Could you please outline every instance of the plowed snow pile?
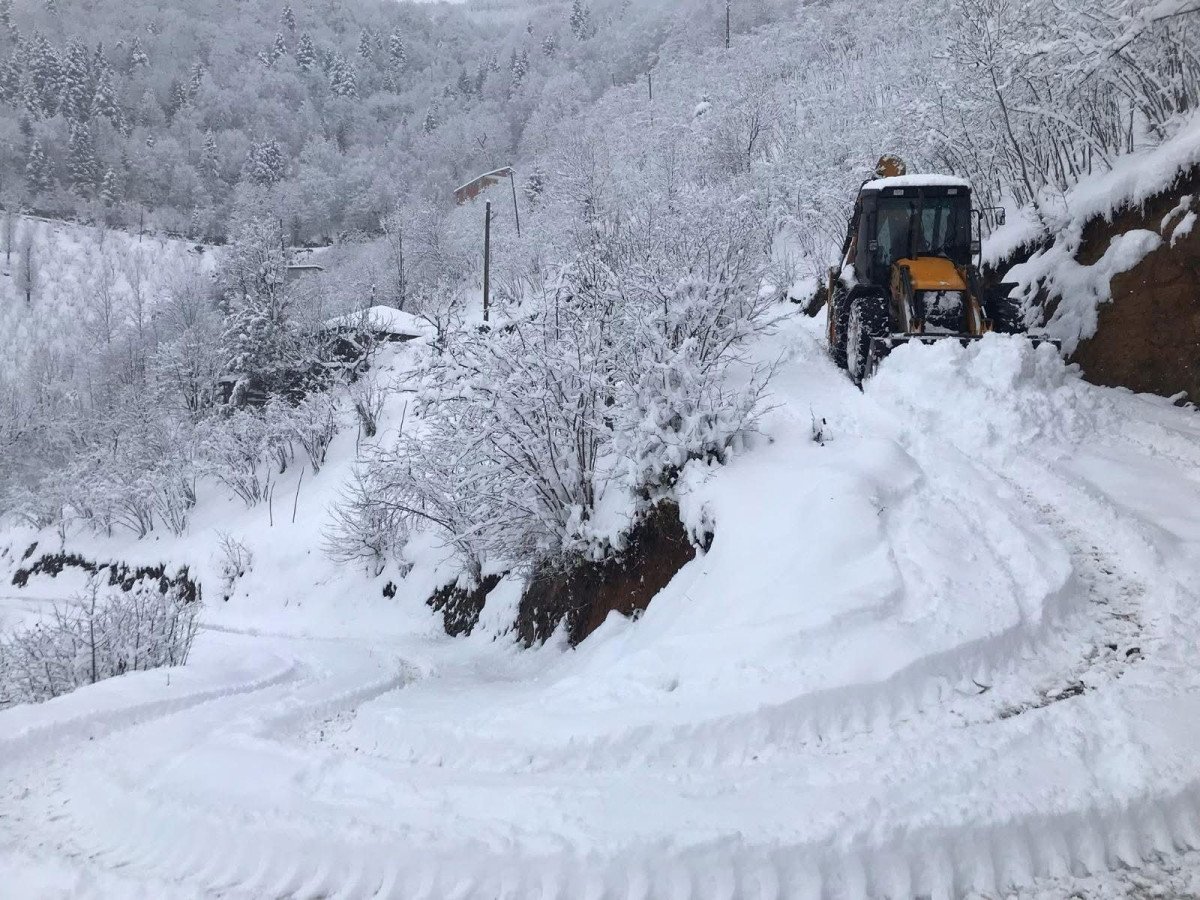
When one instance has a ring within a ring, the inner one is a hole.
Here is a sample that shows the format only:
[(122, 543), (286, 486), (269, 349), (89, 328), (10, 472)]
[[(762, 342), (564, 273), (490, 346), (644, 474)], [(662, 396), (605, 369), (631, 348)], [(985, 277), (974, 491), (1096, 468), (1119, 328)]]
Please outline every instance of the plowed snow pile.
[(716, 538), (633, 623), (615, 616), (579, 647), (518, 651), (500, 631), (520, 589), (506, 580), (491, 595), (479, 629), (465, 641), (431, 637), (425, 618), (370, 605), (335, 641), (321, 635), (320, 585), (299, 610), (264, 606), (253, 634), (248, 611), (214, 607), (184, 673), (138, 673), (41, 705), (0, 712), (0, 870), (0, 896), (60, 896), (730, 898), (995, 895), (1011, 889), (1062, 897), (1077, 887), (1120, 894), (1146, 865), (1161, 881), (1184, 885), (1200, 838), (1200, 668), (1195, 653), (1200, 585), (1200, 418), (1164, 400), (1087, 385), (1049, 349), (1011, 338), (899, 348), (861, 394), (825, 357), (817, 323), (791, 318), (759, 351), (781, 361), (773, 410), (753, 446), (728, 467), (685, 471), (683, 513), (696, 530), (711, 522)]

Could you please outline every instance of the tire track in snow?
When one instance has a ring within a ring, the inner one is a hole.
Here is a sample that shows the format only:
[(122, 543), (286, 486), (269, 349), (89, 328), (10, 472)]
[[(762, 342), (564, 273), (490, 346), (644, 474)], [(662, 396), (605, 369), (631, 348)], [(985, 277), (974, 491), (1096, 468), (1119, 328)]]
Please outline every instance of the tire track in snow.
[[(931, 718), (930, 727), (960, 727), (1046, 705), (1053, 700), (1066, 699), (1085, 676), (1101, 681), (1118, 675), (1141, 656), (1124, 658), (1124, 651), (1141, 644), (1138, 602), (1146, 587), (1100, 547), (1098, 540), (1073, 527), (1056, 506), (1036, 500), (1017, 477), (995, 477), (1012, 488), (1041, 524), (1061, 540), (1070, 557), (1073, 574), (1066, 587), (1047, 603), (1042, 621), (1018, 624), (1002, 634), (922, 659), (884, 681), (804, 695), (776, 705), (693, 724), (665, 726), (648, 725), (593, 740), (575, 740), (566, 745), (540, 750), (484, 740), (463, 740), (455, 746), (435, 745), (412, 755), (412, 765), (495, 772), (568, 770), (594, 772), (653, 767), (717, 768), (746, 765), (815, 752), (840, 752), (845, 743), (923, 718)], [(1093, 499), (1075, 496), (1071, 503), (1087, 509), (1086, 517), (1114, 525), (1112, 511)], [(1099, 611), (1104, 628), (1095, 627)]]
[[(224, 891), (252, 881), (248, 896), (330, 896), (334, 884), (328, 859), (315, 849), (310, 859), (321, 865), (316, 869), (296, 859), (292, 844), (278, 842), (278, 835), (289, 830), (288, 816), (280, 816), (257, 844), (244, 842), (236, 818), (219, 815), (210, 810), (189, 810), (151, 784), (143, 784), (144, 771), (115, 772), (96, 778), (107, 766), (82, 764), (79, 755), (112, 765), (105, 739), (120, 740), (139, 726), (161, 726), (176, 713), (213, 704), (208, 720), (225, 721), (254, 705), (248, 695), (276, 686), (285, 692), (266, 713), (257, 712), (250, 718), (252, 739), (271, 744), (296, 737), (314, 722), (345, 709), (352, 709), (417, 678), (417, 668), (402, 664), (399, 673), (357, 684), (332, 684), (322, 671), (293, 657), (282, 670), (269, 677), (176, 698), (64, 721), (25, 736), (25, 751), (43, 747), (53, 753), (37, 794), (16, 792), (16, 777), (0, 825), (17, 843), (47, 829), (61, 836), (61, 844), (114, 870), (133, 869), (202, 884), (207, 890)], [(352, 879), (364, 889), (350, 896), (369, 896), (383, 883), (386, 872), (371, 872), (366, 865)], [(185, 716), (176, 723), (186, 735), (196, 731), (198, 741), (206, 728)], [(121, 827), (113, 828), (113, 810), (122, 810)], [(228, 712), (219, 707), (222, 700), (236, 704)], [(345, 874), (339, 872), (336, 886), (345, 887)]]

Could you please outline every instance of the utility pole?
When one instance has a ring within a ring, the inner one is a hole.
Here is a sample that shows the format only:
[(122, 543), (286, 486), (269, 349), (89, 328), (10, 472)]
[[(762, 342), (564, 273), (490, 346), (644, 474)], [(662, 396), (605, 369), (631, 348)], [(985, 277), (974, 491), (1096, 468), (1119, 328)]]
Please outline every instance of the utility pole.
[(491, 202), (487, 201), (485, 205), (484, 265), (483, 274), (483, 320), (486, 324), (489, 320), (490, 254), (490, 234)]
[(728, 51), (730, 47), (731, 17), (731, 13), (730, 8), (731, 0), (726, 0), (725, 7), (726, 16), (725, 41), (725, 47)]
[(509, 173), (512, 190), (513, 206), (516, 226), (517, 236), (520, 237), (521, 231), (520, 227), (519, 210), (517, 200), (517, 194), (515, 188), (515, 173), (510, 169)]

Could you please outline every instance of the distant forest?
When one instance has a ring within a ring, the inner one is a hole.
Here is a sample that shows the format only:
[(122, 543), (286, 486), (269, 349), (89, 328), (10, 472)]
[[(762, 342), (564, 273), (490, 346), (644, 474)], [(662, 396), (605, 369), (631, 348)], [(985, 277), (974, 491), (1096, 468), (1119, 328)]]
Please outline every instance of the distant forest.
[[(322, 243), (352, 231), (374, 232), (397, 198), (448, 197), (453, 187), (477, 173), (511, 162), (538, 142), (528, 127), (556, 114), (553, 107), (586, 104), (606, 88), (643, 78), (666, 40), (723, 41), (724, 13), (722, 4), (562, 3), (536, 9), (485, 3), (476, 8), (362, 0), (354, 3), (301, 0), (201, 0), (173, 5), (144, 0), (1, 0), (0, 5), (0, 198), (45, 214), (145, 225), (201, 240), (224, 240), (233, 211), (266, 203), (284, 220), (293, 243)], [(739, 32), (766, 21), (785, 4), (758, 0), (738, 10)]]

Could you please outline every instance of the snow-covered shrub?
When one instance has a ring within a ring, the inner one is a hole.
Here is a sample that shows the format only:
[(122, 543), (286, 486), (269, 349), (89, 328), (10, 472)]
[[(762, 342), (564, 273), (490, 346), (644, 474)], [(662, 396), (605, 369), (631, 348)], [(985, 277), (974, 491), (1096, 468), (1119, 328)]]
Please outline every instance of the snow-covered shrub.
[(247, 410), (236, 410), (228, 415), (209, 418), (197, 426), (197, 443), (203, 470), (225, 484), (250, 508), (265, 498), (270, 482), (270, 470), (263, 462), (268, 444), (268, 432), (262, 416)]
[(331, 520), (325, 530), (325, 551), (332, 559), (345, 563), (366, 563), (375, 576), (381, 573), (388, 559), (399, 553), (408, 537), (407, 522), (410, 518), (403, 507), (397, 504), (389, 490), (390, 486), (385, 480), (388, 470), (383, 466), (368, 464), (344, 487), (339, 501), (331, 510)]
[(376, 436), (379, 420), (391, 388), (375, 370), (370, 369), (349, 386), (349, 396), (363, 434), (368, 439)]
[(305, 450), (314, 474), (318, 473), (325, 460), (328, 449), (341, 424), (341, 413), (339, 397), (334, 391), (322, 391), (308, 394), (290, 409), (287, 417), (290, 433)]
[(694, 215), (677, 222), (664, 234), (662, 251), (618, 274), (625, 339), (612, 412), (615, 452), (628, 462), (635, 487), (640, 490), (656, 485), (691, 459), (724, 461), (730, 445), (751, 428), (762, 411), (763, 395), (773, 367), (745, 358), (748, 340), (769, 329), (776, 313), (774, 298), (762, 288), (763, 270), (754, 243), (762, 236), (753, 211), (743, 206), (726, 209), (722, 216)]
[(235, 584), (253, 566), (253, 555), (244, 543), (226, 532), (218, 531), (218, 546), (220, 555), (218, 565), (222, 581), (222, 598), (228, 600), (232, 595)]
[(761, 292), (761, 229), (751, 211), (734, 209), (721, 220), (701, 206), (654, 226), (649, 243), (635, 228), (598, 226), (589, 232), (573, 263), (544, 295), (526, 297), (520, 315), (492, 330), (460, 328), (447, 332), (421, 376), (416, 419), (393, 447), (369, 450), (357, 489), (339, 508), (340, 533), (353, 536), (356, 547), (368, 533), (373, 553), (379, 548), (378, 529), (398, 521), (407, 530), (433, 529), (456, 553), (467, 579), (477, 581), (487, 562), (515, 568), (568, 557), (602, 559), (620, 550), (622, 534), (654, 491), (669, 486), (669, 475), (690, 459), (725, 460), (730, 445), (754, 423), (771, 368), (743, 358), (747, 341), (768, 327), (773, 301)]
[(165, 592), (157, 579), (143, 578), (134, 582), (128, 590), (110, 584), (98, 573), (90, 578), (86, 589), (66, 604), (55, 608), (53, 616), (29, 629), (0, 638), (0, 706), (48, 700), (80, 686), (129, 672), (186, 663), (197, 628), (198, 601), (189, 599), (180, 585), (168, 581)]

